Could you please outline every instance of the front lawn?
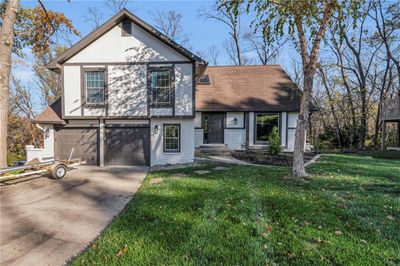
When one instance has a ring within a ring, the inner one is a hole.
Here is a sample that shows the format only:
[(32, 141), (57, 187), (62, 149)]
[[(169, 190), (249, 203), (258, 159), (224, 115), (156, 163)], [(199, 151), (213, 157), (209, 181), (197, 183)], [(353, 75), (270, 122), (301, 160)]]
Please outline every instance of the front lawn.
[(154, 172), (149, 175), (140, 191), (128, 205), (125, 210), (85, 252), (73, 261), (73, 265), (269, 265), (279, 264), (316, 265), (330, 264), (355, 265), (400, 265), (400, 161), (377, 159), (371, 157), (335, 154), (322, 156), (319, 162), (311, 167), (312, 179), (307, 182), (295, 182), (286, 178), (290, 172), (289, 167), (276, 167), (272, 168), (232, 166), (227, 170), (212, 170), (216, 166), (210, 165), (201, 168), (212, 172), (202, 175), (196, 174), (194, 168), (179, 170)]

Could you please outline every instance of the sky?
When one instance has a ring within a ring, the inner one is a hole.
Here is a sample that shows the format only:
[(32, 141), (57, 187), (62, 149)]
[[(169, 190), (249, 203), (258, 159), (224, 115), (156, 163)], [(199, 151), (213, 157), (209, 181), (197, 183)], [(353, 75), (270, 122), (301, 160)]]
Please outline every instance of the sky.
[[(206, 20), (198, 15), (200, 9), (207, 9), (215, 2), (207, 0), (179, 0), (175, 1), (165, 0), (150, 1), (142, 0), (129, 1), (126, 8), (137, 16), (151, 25), (155, 25), (151, 14), (158, 10), (163, 11), (174, 10), (183, 15), (183, 27), (185, 32), (189, 37), (189, 42), (192, 47), (193, 52), (200, 51), (207, 51), (211, 46), (215, 45), (220, 52), (219, 65), (229, 65), (231, 64), (223, 48), (224, 41), (229, 38), (227, 26), (214, 20)], [(75, 27), (81, 33), (81, 37), (72, 37), (71, 40), (73, 44), (92, 31), (93, 25), (85, 21), (89, 7), (97, 7), (103, 15), (103, 23), (115, 14), (104, 3), (104, 1), (90, 0), (58, 0), (44, 0), (43, 2), (47, 9), (64, 13), (72, 22)], [(13, 71), (16, 77), (20, 79), (24, 84), (32, 88), (31, 93), (35, 112), (39, 112), (43, 109), (39, 95), (39, 91), (35, 86), (35, 78), (31, 70), (32, 57), (29, 48), (25, 48), (25, 52), (27, 56), (25, 65), (20, 65), (14, 66)], [(298, 55), (290, 46), (284, 46), (280, 54), (280, 57), (276, 59), (276, 63), (281, 64), (285, 69), (289, 69), (293, 63), (293, 57), (298, 59)], [(242, 20), (243, 31), (250, 31), (249, 26), (253, 18), (247, 14)], [(23, 7), (32, 7), (37, 5), (37, 1), (20, 0)], [(249, 57), (255, 56), (253, 52), (248, 52)]]

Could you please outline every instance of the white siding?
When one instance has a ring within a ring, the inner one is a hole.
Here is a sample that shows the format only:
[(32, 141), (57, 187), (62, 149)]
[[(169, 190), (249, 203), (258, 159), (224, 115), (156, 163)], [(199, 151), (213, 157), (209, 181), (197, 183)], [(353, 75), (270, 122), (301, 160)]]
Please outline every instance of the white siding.
[(280, 119), (281, 126), (280, 130), (281, 144), (283, 147), (286, 147), (286, 141), (287, 123), (287, 112), (282, 112), (281, 115)]
[[(151, 141), (151, 166), (156, 165), (168, 164), (185, 163), (193, 162), (194, 158), (194, 118), (184, 119), (166, 119), (151, 119), (150, 123)], [(163, 152), (163, 124), (165, 123), (180, 124), (181, 130), (181, 141), (180, 152), (168, 153)], [(159, 128), (157, 133), (155, 129), (156, 125)]]
[(109, 96), (108, 103), (109, 108), (108, 113), (110, 117), (115, 116), (147, 116), (147, 100), (146, 65), (116, 65), (114, 66), (109, 66), (108, 71), (108, 92)]
[(150, 108), (150, 116), (171, 116), (173, 115), (173, 111), (172, 108)]
[(175, 67), (175, 114), (179, 116), (180, 115), (192, 115), (193, 105), (193, 95), (192, 72), (192, 64), (176, 64)]
[(288, 129), (288, 142), (287, 149), (285, 150), (289, 151), (293, 151), (294, 150), (295, 138), (296, 129)]
[(249, 112), (249, 145), (254, 145), (254, 112)]
[[(116, 26), (64, 63), (82, 63), (84, 67), (105, 67), (105, 63), (110, 63), (107, 69), (108, 79), (108, 117), (121, 117), (148, 116), (147, 109), (147, 88), (146, 63), (154, 62), (158, 65), (164, 62), (168, 65), (172, 61), (188, 62), (175, 65), (175, 115), (180, 116), (192, 116), (193, 104), (192, 64), (189, 59), (139, 27), (132, 23), (132, 36), (122, 36), (120, 27)], [(80, 66), (66, 66), (64, 67), (65, 109), (65, 116), (82, 116), (81, 105), (81, 75)], [(105, 109), (84, 107), (83, 116), (106, 116)], [(153, 115), (172, 115), (172, 112), (156, 114), (161, 111), (157, 110)], [(114, 62), (123, 63), (113, 65)], [(137, 64), (123, 64), (126, 63), (139, 63)]]
[(145, 31), (132, 23), (132, 36), (121, 36), (121, 28), (117, 25), (94, 42), (85, 48), (77, 54), (67, 61), (69, 63), (103, 62), (124, 62), (128, 61), (132, 62), (145, 61), (190, 61), (188, 59), (173, 49)]
[(81, 116), (81, 72), (79, 66), (64, 66), (64, 93), (63, 97), (64, 101), (64, 108), (65, 112), (64, 114), (66, 117), (71, 116)]
[(197, 128), (201, 128), (202, 126), (202, 113), (200, 112), (196, 112), (195, 115), (195, 127)]
[(229, 149), (245, 149), (246, 141), (246, 130), (244, 129), (225, 129), (224, 132), (224, 143), (227, 144)]
[(105, 116), (106, 114), (106, 110), (103, 108), (96, 108), (84, 107), (83, 110), (84, 116)]
[(44, 134), (44, 157), (54, 157), (54, 129), (52, 125), (47, 125), (43, 127), (45, 129)]
[(203, 129), (195, 129), (195, 147), (199, 147), (199, 146), (203, 145), (203, 141), (204, 133)]
[(297, 124), (298, 112), (291, 112), (289, 113), (288, 114), (288, 132), (287, 137), (288, 135), (287, 146), (287, 151), (293, 151), (295, 142), (295, 138), (296, 128)]
[[(226, 115), (226, 127), (231, 128), (244, 128), (244, 113), (242, 112), (227, 112)], [(236, 118), (236, 122), (235, 124), (235, 120)]]

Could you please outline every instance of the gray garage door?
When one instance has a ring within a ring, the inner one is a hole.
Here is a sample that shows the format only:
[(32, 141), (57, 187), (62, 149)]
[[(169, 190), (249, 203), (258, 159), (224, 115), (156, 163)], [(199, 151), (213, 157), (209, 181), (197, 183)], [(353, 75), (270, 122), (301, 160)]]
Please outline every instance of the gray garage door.
[(67, 129), (56, 129), (55, 138), (55, 155), (56, 159), (68, 160), (71, 151), (74, 147), (72, 158), (80, 158), (88, 163), (86, 164), (97, 165), (98, 161), (98, 151), (97, 147), (98, 137), (98, 129), (89, 128), (83, 129), (84, 128), (78, 129)]
[(105, 165), (149, 165), (150, 149), (150, 136), (148, 127), (112, 127), (110, 128), (106, 128), (105, 159)]

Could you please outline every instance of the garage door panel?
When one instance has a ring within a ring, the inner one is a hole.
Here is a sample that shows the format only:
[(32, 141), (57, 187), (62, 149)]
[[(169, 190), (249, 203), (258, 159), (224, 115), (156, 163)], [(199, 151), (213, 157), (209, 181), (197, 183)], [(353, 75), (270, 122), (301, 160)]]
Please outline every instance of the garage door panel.
[(98, 152), (97, 148), (98, 136), (98, 129), (67, 129), (57, 129), (56, 132), (55, 153), (57, 159), (66, 160), (68, 159), (72, 148), (74, 148), (72, 158), (80, 158), (86, 161), (87, 164), (91, 164), (96, 165), (98, 160)]
[(149, 128), (133, 127), (127, 128), (106, 128), (106, 140), (105, 163), (108, 165), (149, 165), (150, 143)]

